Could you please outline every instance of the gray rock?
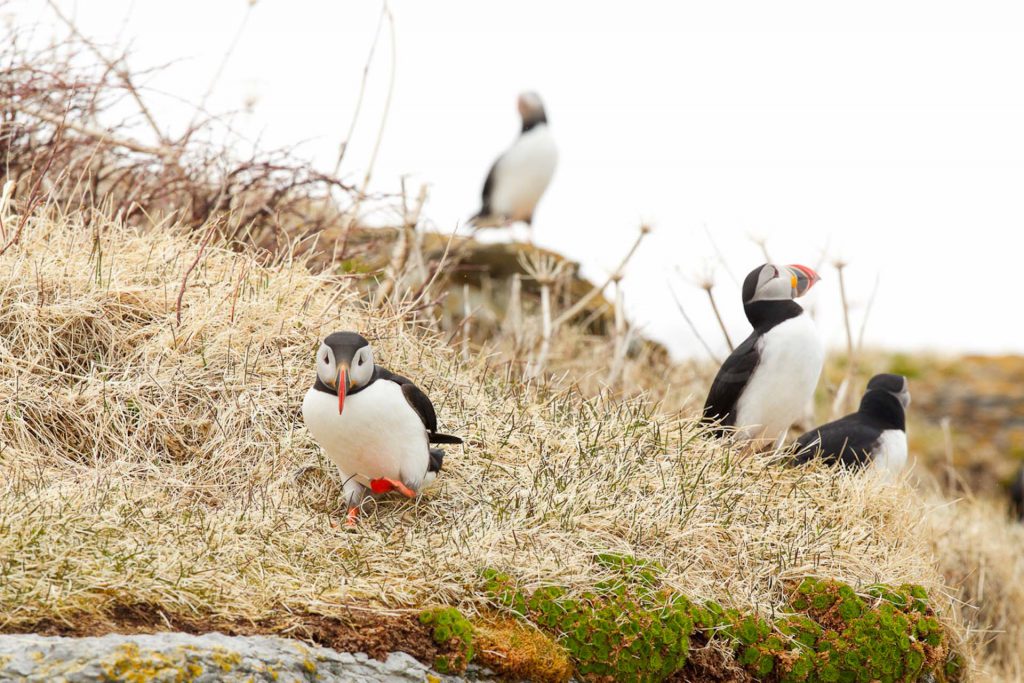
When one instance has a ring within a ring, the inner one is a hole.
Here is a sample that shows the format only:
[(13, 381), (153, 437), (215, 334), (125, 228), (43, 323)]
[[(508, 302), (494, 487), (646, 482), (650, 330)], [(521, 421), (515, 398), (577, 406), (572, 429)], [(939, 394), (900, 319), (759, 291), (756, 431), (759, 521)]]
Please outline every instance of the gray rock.
[(281, 683), (311, 682), (380, 683), (458, 683), (464, 679), (434, 673), (404, 652), (391, 653), (385, 663), (375, 660), (362, 653), (341, 653), (283, 638), (263, 636), (235, 637), (214, 633), (197, 636), (179, 633), (162, 633), (151, 635), (109, 635), (101, 637), (71, 638), (30, 635), (0, 635), (0, 681), (71, 683), (95, 683), (110, 681), (152, 681), (158, 683), (276, 682)]

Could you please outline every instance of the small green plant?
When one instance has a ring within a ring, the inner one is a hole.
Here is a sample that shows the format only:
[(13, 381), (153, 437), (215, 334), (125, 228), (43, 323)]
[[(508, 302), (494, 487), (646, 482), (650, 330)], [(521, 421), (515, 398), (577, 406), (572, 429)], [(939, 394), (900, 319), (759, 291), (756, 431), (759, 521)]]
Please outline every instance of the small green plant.
[(432, 638), (436, 644), (450, 649), (449, 653), (440, 655), (435, 659), (434, 668), (442, 674), (461, 673), (473, 658), (475, 653), (473, 643), (473, 626), (456, 608), (437, 608), (422, 612), (419, 617), (420, 623), (432, 628)]

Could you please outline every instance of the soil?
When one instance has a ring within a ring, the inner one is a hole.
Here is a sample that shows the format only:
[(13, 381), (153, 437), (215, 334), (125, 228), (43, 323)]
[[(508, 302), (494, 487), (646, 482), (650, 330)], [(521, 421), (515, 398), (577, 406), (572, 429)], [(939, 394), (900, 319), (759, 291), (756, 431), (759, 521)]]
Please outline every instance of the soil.
[(100, 636), (113, 633), (124, 634), (143, 634), (172, 631), (199, 635), (214, 632), (240, 636), (257, 635), (273, 635), (291, 638), (343, 652), (362, 652), (376, 659), (385, 660), (390, 652), (402, 651), (429, 665), (439, 655), (452, 654), (452, 650), (434, 643), (429, 628), (419, 623), (418, 613), (384, 613), (352, 608), (344, 617), (289, 613), (255, 620), (219, 617), (189, 617), (166, 614), (150, 605), (117, 605), (104, 614), (79, 613), (62, 620), (46, 618), (33, 622), (19, 621), (16, 625), (0, 624), (0, 633), (33, 633), (44, 635), (75, 637)]

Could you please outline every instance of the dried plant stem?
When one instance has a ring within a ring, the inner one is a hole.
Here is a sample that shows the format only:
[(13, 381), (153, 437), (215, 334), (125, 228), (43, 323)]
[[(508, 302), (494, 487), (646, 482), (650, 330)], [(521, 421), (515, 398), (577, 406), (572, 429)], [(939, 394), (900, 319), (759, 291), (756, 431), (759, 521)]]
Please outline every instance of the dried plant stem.
[(612, 282), (623, 275), (626, 266), (636, 252), (643, 239), (650, 231), (650, 227), (646, 225), (641, 225), (638, 236), (630, 249), (616, 268), (600, 286), (595, 287), (571, 307), (556, 318), (553, 322), (553, 327), (557, 328), (574, 318)]
[(734, 346), (729, 335), (713, 295), (713, 285), (710, 283), (702, 287), (707, 294), (711, 307), (719, 326), (730, 352), (734, 351)]
[(670, 293), (678, 309), (685, 321), (712, 361), (718, 365), (722, 362), (713, 351), (685, 310), (670, 282), (667, 285)]
[(415, 204), (412, 210), (406, 212), (400, 232), (392, 252), (392, 256), (387, 271), (387, 276), (376, 293), (376, 300), (378, 305), (395, 292), (399, 281), (405, 273), (411, 249), (415, 240), (415, 233), (428, 193), (428, 185), (422, 185)]
[(535, 378), (540, 376), (544, 371), (550, 351), (554, 327), (552, 317), (551, 297), (550, 284), (546, 282), (541, 282), (541, 315), (542, 329), (540, 350), (535, 360), (527, 374), (528, 378)]
[(615, 319), (613, 347), (613, 361), (605, 383), (613, 387), (620, 381), (624, 367), (624, 363), (632, 335), (632, 328), (628, 326), (625, 315), (624, 297), (621, 285), (621, 279), (616, 279), (614, 283), (615, 287), (615, 309), (614, 313)]
[(470, 288), (468, 283), (464, 283), (462, 288), (463, 304), (463, 320), (461, 326), (461, 351), (463, 360), (468, 362), (470, 358), (470, 345), (471, 323), (473, 313), (470, 298)]
[(120, 78), (125, 88), (131, 96), (159, 142), (164, 146), (168, 145), (168, 140), (163, 134), (155, 119), (135, 85), (127, 68), (117, 63), (124, 59), (113, 60), (104, 55), (97, 45), (83, 34), (72, 20), (64, 15), (54, 0), (47, 0), (49, 7), (59, 19), (77, 39), (81, 41), (112, 72)]
[(207, 103), (222, 76), (228, 62), (239, 44), (252, 13), (256, 2), (249, 2), (244, 15), (228, 47), (225, 51), (220, 62), (195, 110), (193, 117), (188, 126), (184, 138), (187, 139), (197, 129), (200, 113), (206, 110)]
[[(375, 141), (362, 183), (352, 207), (348, 210), (348, 216), (345, 222), (341, 242), (341, 255), (344, 257), (351, 231), (357, 221), (359, 208), (366, 197), (374, 168), (381, 144), (393, 97), (396, 73), (396, 65), (397, 61), (394, 17), (386, 0), (381, 8), (388, 23), (391, 53), (391, 59), (388, 88), (380, 123)], [(338, 164), (340, 168), (341, 159), (339, 156)]]
[(7, 180), (4, 184), (0, 198), (0, 239), (6, 242), (7, 236), (4, 220), (10, 201), (15, 188), (15, 182), (12, 180)]
[(175, 156), (168, 148), (149, 146), (127, 138), (114, 135), (107, 131), (77, 122), (64, 120), (62, 117), (51, 114), (47, 112), (21, 108), (20, 112), (55, 125), (61, 125), (66, 129), (94, 139), (102, 143), (106, 142), (113, 146), (121, 147), (131, 151), (167, 159)]
[(176, 319), (177, 325), (181, 326), (181, 315), (183, 299), (186, 291), (188, 280), (192, 272), (198, 265), (206, 248), (210, 241), (217, 227), (218, 222), (211, 222), (209, 228), (200, 244), (198, 251), (194, 259), (184, 273), (176, 301)]
[(943, 436), (944, 453), (946, 469), (946, 480), (947, 490), (951, 491), (955, 490), (956, 482), (956, 477), (954, 463), (954, 452), (951, 425), (951, 419), (948, 415), (940, 419), (940, 424)]
[(715, 252), (719, 262), (733, 282), (738, 288), (741, 284), (731, 269), (708, 226), (704, 223), (703, 227), (706, 235)]
[(520, 273), (513, 273), (511, 278), (509, 300), (503, 325), (504, 333), (511, 337), (515, 351), (518, 352), (522, 344), (522, 277)]
[(850, 401), (852, 386), (856, 372), (856, 362), (850, 311), (845, 285), (844, 272), (847, 263), (837, 260), (833, 263), (838, 273), (839, 288), (844, 318), (844, 326), (847, 344), (847, 369), (838, 389), (832, 405), (831, 416), (834, 418), (849, 412)]
[(387, 2), (382, 4), (377, 25), (367, 58), (364, 64), (360, 86), (348, 131), (345, 138), (339, 145), (339, 151), (334, 170), (334, 176), (339, 174), (348, 145), (353, 136), (363, 104), (370, 69), (381, 33), (384, 21), (387, 15)]

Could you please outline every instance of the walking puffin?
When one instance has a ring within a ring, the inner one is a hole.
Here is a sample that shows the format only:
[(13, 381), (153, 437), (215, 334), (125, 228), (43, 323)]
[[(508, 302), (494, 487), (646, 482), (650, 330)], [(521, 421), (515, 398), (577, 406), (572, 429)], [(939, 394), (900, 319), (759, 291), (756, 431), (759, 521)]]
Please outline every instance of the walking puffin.
[(536, 207), (551, 181), (557, 164), (558, 152), (548, 126), (545, 110), (538, 94), (529, 91), (518, 97), (518, 107), (522, 122), (521, 133), (514, 143), (493, 164), (483, 186), (481, 208), (469, 221), (475, 228), (500, 227), (521, 221), (532, 227), (533, 215)]
[(384, 493), (394, 489), (412, 498), (440, 472), (444, 455), (443, 450), (431, 448), (430, 444), (461, 444), (459, 437), (438, 433), (436, 413), (428, 397), (411, 381), (374, 363), (373, 349), (365, 338), (354, 332), (337, 332), (325, 337), (316, 355), (316, 380), (305, 396), (302, 407), (303, 418), (310, 433), (341, 472), (347, 508), (346, 527), (355, 527), (359, 507), (368, 489), (375, 493)]
[(905, 467), (907, 460), (907, 446), (905, 412), (911, 401), (907, 378), (897, 374), (878, 374), (870, 380), (857, 412), (808, 431), (797, 440), (794, 450), (796, 464), (803, 464), (818, 458), (830, 465), (840, 464), (849, 468), (875, 467), (890, 476), (897, 474)]
[(780, 444), (789, 428), (802, 414), (814, 392), (824, 362), (824, 349), (812, 319), (794, 299), (806, 294), (821, 278), (807, 266), (762, 264), (745, 277), (742, 293), (745, 314), (753, 329), (752, 333), (722, 364), (711, 387), (703, 411), (703, 421), (713, 425), (713, 432), (720, 437), (732, 428), (741, 439), (772, 441)]

